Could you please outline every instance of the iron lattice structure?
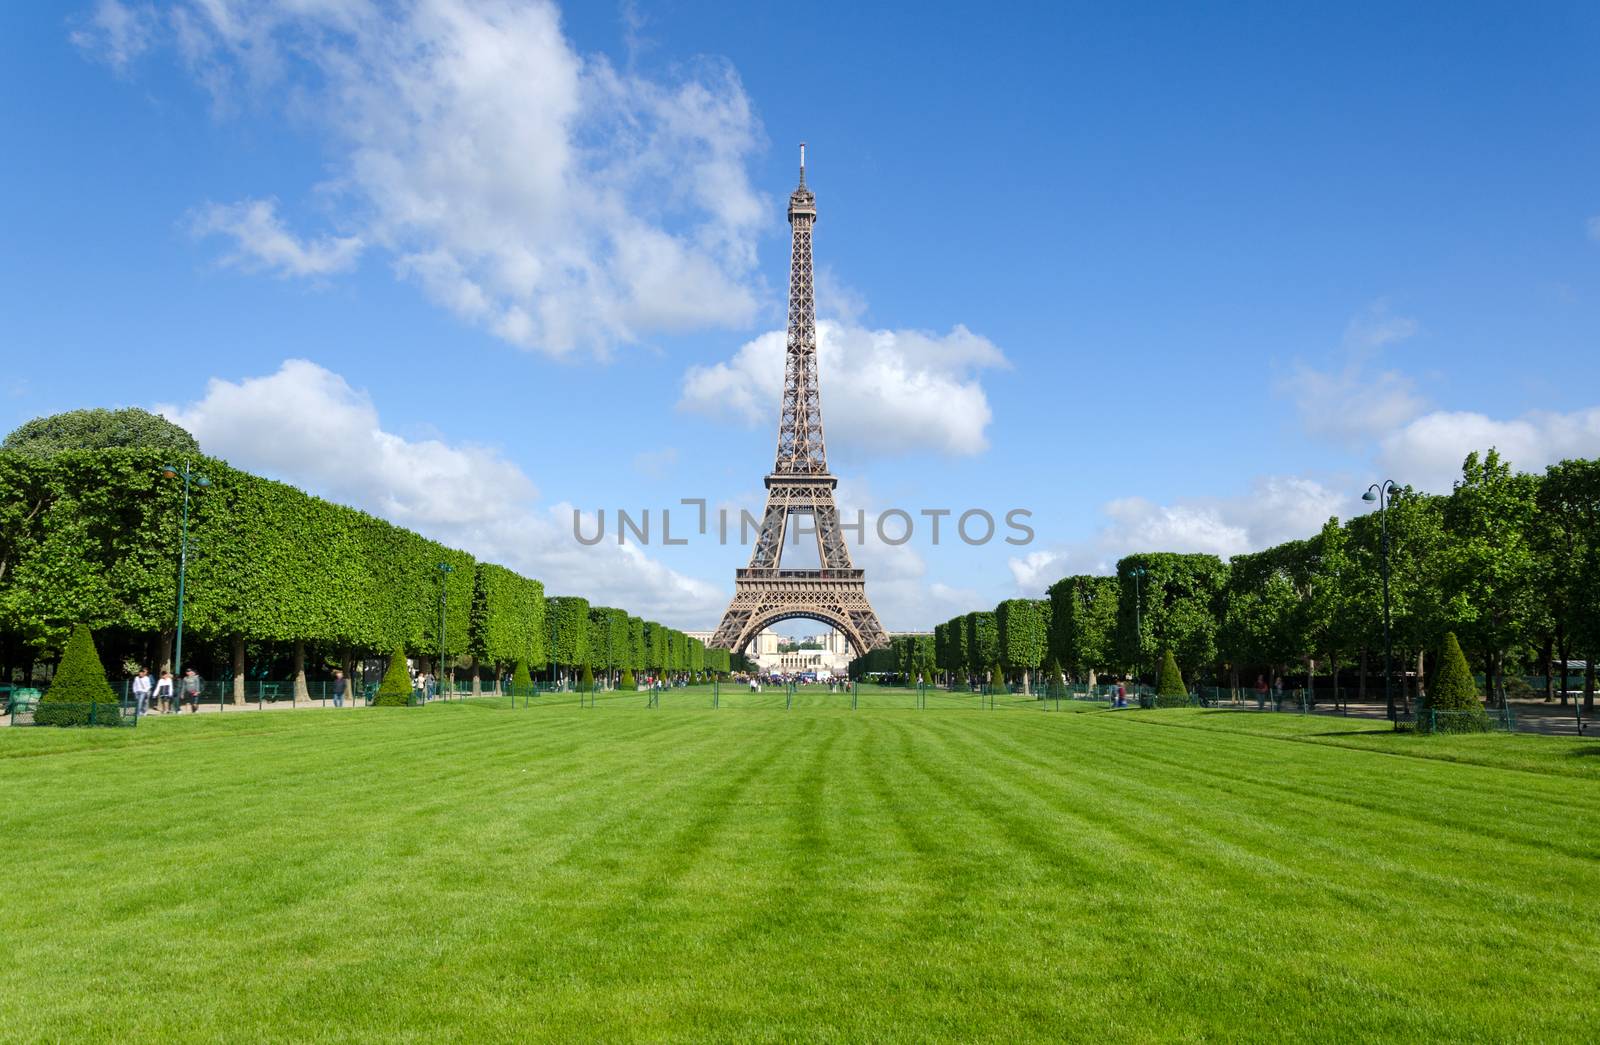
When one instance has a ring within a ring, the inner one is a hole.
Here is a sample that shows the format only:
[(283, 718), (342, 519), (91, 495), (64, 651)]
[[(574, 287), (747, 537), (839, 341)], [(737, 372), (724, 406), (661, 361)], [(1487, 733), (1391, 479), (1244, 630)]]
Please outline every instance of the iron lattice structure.
[[(812, 234), (816, 216), (815, 197), (805, 184), (804, 148), (802, 144), (799, 185), (791, 195), (787, 215), (793, 232), (785, 368), (775, 466), (765, 480), (768, 497), (748, 568), (737, 570), (735, 594), (710, 644), (737, 652), (745, 649), (761, 630), (779, 621), (800, 616), (820, 620), (841, 631), (857, 655), (888, 644), (888, 638), (866, 595), (864, 571), (853, 567), (843, 535), (834, 498), (837, 480), (828, 472), (819, 393), (813, 279)], [(817, 542), (819, 569), (784, 569), (781, 565), (783, 546), (792, 516), (810, 516)]]

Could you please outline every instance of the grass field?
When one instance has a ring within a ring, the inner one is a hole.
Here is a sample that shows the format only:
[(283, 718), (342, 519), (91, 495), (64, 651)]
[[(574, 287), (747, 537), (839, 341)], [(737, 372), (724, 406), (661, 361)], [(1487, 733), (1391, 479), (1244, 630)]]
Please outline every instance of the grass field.
[(30, 1039), (619, 1040), (823, 1041), (1253, 1039), (1594, 1040), (1600, 960), (1600, 742), (1531, 737), (1403, 737), (1347, 720), (1209, 712), (782, 710), (498, 708), (473, 705), (158, 719), (126, 731), (0, 731), (1, 951), (0, 1038)]

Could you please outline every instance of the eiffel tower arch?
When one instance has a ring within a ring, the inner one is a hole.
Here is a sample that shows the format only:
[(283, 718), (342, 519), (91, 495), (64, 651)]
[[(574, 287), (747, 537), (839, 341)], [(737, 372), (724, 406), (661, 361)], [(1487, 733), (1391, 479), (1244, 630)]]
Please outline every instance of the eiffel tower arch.
[[(857, 656), (888, 644), (888, 637), (866, 595), (864, 570), (853, 567), (840, 525), (834, 495), (837, 482), (827, 469), (818, 380), (812, 249), (812, 231), (816, 216), (815, 197), (805, 184), (805, 147), (802, 143), (799, 184), (790, 198), (787, 214), (793, 232), (785, 366), (775, 466), (765, 478), (767, 502), (748, 567), (736, 571), (735, 594), (709, 645), (739, 652), (763, 629), (783, 620), (804, 617), (826, 622), (843, 634)], [(817, 542), (819, 569), (784, 569), (781, 562), (785, 539), (793, 516), (809, 516)]]

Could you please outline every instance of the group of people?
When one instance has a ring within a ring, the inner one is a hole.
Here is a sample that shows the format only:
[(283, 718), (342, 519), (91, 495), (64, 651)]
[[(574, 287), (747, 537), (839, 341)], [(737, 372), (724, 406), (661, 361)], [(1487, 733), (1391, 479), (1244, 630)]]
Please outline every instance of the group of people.
[(136, 709), (136, 714), (141, 716), (151, 713), (178, 713), (186, 703), (191, 713), (197, 712), (204, 682), (193, 668), (186, 668), (181, 681), (175, 689), (172, 671), (162, 671), (159, 677), (153, 680), (147, 667), (140, 666), (132, 682), (132, 694)]

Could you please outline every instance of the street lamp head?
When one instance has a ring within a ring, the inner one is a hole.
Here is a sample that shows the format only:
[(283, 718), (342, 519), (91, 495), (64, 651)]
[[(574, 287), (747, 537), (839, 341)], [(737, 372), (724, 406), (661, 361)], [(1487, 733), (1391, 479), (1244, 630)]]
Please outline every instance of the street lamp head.
[(1366, 502), (1375, 502), (1377, 499), (1377, 494), (1374, 488), (1369, 488), (1362, 496), (1362, 500)]
[(203, 488), (211, 486), (211, 481), (206, 476), (198, 476), (194, 481), (196, 485)]
[(166, 478), (176, 478), (179, 473), (175, 467), (168, 465), (163, 465), (160, 470), (161, 475)]

